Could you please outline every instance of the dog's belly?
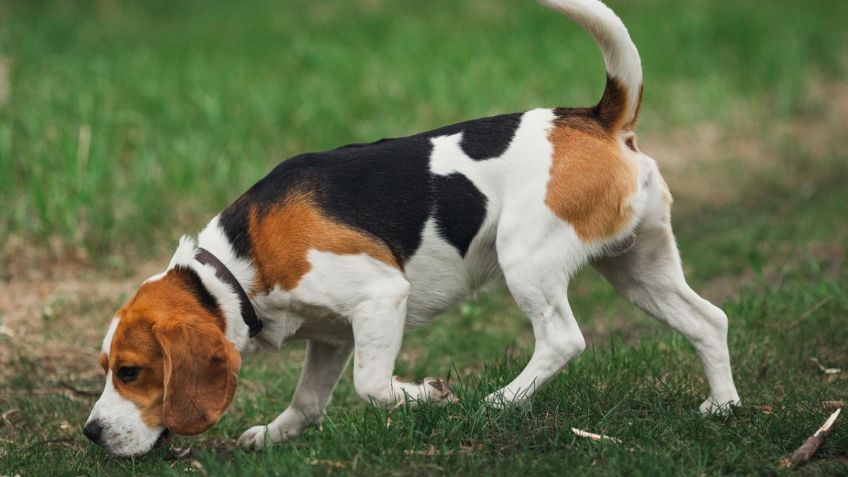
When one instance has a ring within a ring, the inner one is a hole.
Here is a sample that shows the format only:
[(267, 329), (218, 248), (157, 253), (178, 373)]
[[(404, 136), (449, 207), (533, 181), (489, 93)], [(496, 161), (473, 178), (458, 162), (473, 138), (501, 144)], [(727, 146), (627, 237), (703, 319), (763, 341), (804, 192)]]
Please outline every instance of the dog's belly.
[(421, 246), (406, 264), (404, 274), (410, 285), (410, 293), (407, 305), (407, 326), (412, 327), (426, 323), (440, 313), (459, 302), (481, 286), (500, 276), (499, 269), (490, 226), (484, 225), (472, 242), (466, 255), (462, 257), (456, 248), (446, 241), (437, 233), (434, 221), (430, 219), (425, 226)]

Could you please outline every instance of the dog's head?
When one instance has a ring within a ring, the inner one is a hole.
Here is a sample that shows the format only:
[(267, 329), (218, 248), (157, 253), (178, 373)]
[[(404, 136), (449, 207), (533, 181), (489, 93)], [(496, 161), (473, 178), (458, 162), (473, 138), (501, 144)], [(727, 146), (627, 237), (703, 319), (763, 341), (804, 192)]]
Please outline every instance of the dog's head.
[(224, 319), (215, 299), (204, 286), (196, 272), (189, 267), (177, 266), (143, 284), (132, 298), (120, 309), (111, 323), (104, 341), (100, 361), (106, 375), (106, 384), (85, 425), (84, 435), (115, 455), (130, 456), (146, 453), (172, 433), (186, 435), (201, 433), (216, 423), (233, 398), (241, 356), (224, 334)]

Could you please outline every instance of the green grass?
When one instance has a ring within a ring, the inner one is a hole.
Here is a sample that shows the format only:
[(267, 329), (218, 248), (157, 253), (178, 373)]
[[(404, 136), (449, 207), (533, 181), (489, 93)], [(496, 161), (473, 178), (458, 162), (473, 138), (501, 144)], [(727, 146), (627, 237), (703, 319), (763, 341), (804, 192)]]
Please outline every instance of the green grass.
[[(512, 379), (526, 362), (533, 342), (529, 325), (502, 289), (485, 292), (407, 336), (396, 372), (407, 378), (448, 375), (462, 402), (446, 407), (399, 408), (391, 414), (365, 405), (354, 393), (349, 371), (336, 393), (322, 432), (313, 430), (265, 452), (245, 452), (234, 445), (244, 429), (271, 420), (286, 406), (298, 376), (303, 346), (246, 359), (234, 405), (215, 428), (196, 439), (177, 438), (175, 447), (193, 446), (189, 457), (178, 458), (167, 448), (138, 459), (115, 459), (85, 441), (79, 431), (94, 399), (61, 389), (62, 384), (99, 392), (96, 357), (47, 359), (0, 333), (0, 347), (17, 351), (0, 384), (0, 475), (326, 475), (472, 475), (780, 475), (777, 460), (793, 450), (826, 419), (822, 400), (848, 400), (848, 372), (829, 378), (810, 364), (811, 357), (848, 371), (848, 272), (844, 264), (848, 241), (848, 159), (843, 152), (813, 165), (791, 144), (780, 144), (780, 171), (759, 172), (732, 205), (684, 204), (675, 224), (688, 274), (696, 288), (708, 290), (729, 281), (730, 346), (737, 383), (745, 405), (728, 418), (701, 418), (696, 409), (708, 392), (698, 359), (685, 341), (626, 304), (591, 270), (581, 273), (569, 289), (572, 305), (591, 347), (526, 406), (502, 411), (485, 408), (481, 398)], [(95, 274), (121, 269), (153, 255), (164, 259), (178, 234), (198, 227), (282, 159), (298, 152), (410, 133), (472, 117), (541, 106), (589, 104), (600, 96), (603, 74), (600, 54), (583, 31), (528, 1), (458, 1), (242, 2), (0, 1), (0, 52), (10, 66), (11, 95), (0, 111), (0, 243), (15, 238), (60, 255), (86, 250)], [(822, 0), (757, 2), (641, 0), (610, 2), (627, 23), (642, 53), (647, 82), (642, 127), (655, 135), (706, 121), (729, 125), (740, 110), (763, 123), (776, 119), (797, 124), (820, 113), (804, 100), (811, 79), (844, 82), (848, 4)], [(52, 303), (53, 312), (30, 318), (43, 326), (43, 347), (95, 349), (105, 322), (125, 295)], [(813, 462), (796, 472), (805, 475), (848, 475), (848, 423), (843, 416)], [(622, 444), (597, 443), (574, 437), (571, 426), (619, 437)], [(698, 177), (671, 186), (683, 190)], [(748, 173), (744, 163), (730, 170)]]
[[(187, 228), (196, 228), (284, 158), (300, 152), (413, 133), (464, 119), (543, 106), (591, 104), (599, 98), (603, 85), (602, 58), (585, 31), (529, 0), (401, 2), (373, 0), (325, 3), (302, 0), (225, 2), (3, 0), (0, 4), (0, 51), (10, 66), (11, 96), (0, 110), (0, 240), (12, 235), (22, 240), (49, 243), (63, 251), (83, 250), (94, 260), (121, 259), (129, 253), (159, 253)], [(749, 104), (765, 117), (793, 115), (802, 107), (805, 87), (810, 77), (839, 78), (844, 68), (848, 4), (823, 0), (762, 2), (753, 0), (733, 2), (644, 0), (612, 3), (626, 21), (642, 54), (647, 82), (642, 124), (647, 131), (728, 118)]]
[[(793, 450), (825, 420), (824, 400), (848, 399), (848, 378), (844, 373), (831, 380), (809, 363), (812, 356), (833, 367), (847, 369), (848, 271), (832, 276), (825, 270), (833, 263), (817, 258), (802, 245), (792, 249), (792, 257), (764, 266), (757, 257), (825, 236), (844, 247), (848, 240), (848, 228), (835, 208), (821, 207), (824, 202), (848, 203), (848, 170), (841, 166), (810, 195), (789, 195), (779, 210), (764, 202), (714, 211), (698, 226), (679, 226), (684, 257), (702, 279), (738, 271), (763, 272), (724, 305), (731, 320), (730, 346), (737, 382), (745, 405), (728, 418), (702, 418), (696, 408), (707, 392), (699, 362), (686, 341), (633, 311), (591, 272), (580, 275), (572, 305), (585, 328), (599, 322), (620, 323), (632, 319), (640, 329), (637, 335), (612, 333), (597, 341), (526, 406), (502, 411), (484, 407), (481, 398), (513, 378), (526, 362), (530, 330), (503, 292), (494, 290), (446, 315), (427, 328), (409, 334), (399, 372), (411, 378), (435, 373), (450, 377), (462, 403), (445, 407), (401, 408), (393, 412), (387, 429), (387, 413), (362, 403), (353, 391), (349, 372), (338, 389), (322, 431), (314, 430), (265, 452), (237, 450), (233, 442), (246, 427), (269, 421), (284, 408), (297, 380), (302, 348), (248, 359), (233, 408), (213, 430), (197, 439), (178, 438), (175, 446), (193, 446), (191, 458), (174, 460), (172, 451), (162, 450), (135, 460), (113, 458), (85, 442), (78, 429), (90, 409), (91, 400), (56, 395), (33, 398), (26, 394), (69, 378), (61, 375), (42, 381), (38, 364), (22, 359), (15, 387), (21, 392), (0, 400), (0, 408), (19, 409), (0, 444), (0, 474), (45, 475), (111, 474), (180, 475), (190, 472), (194, 460), (210, 475), (302, 475), (338, 472), (357, 475), (481, 474), (490, 475), (560, 475), (564, 472), (594, 475), (658, 475), (781, 474), (776, 461)], [(848, 427), (841, 421), (814, 461), (798, 471), (804, 475), (844, 475), (848, 470)], [(619, 437), (622, 444), (597, 443), (576, 438), (569, 430), (574, 426)], [(713, 262), (722, 237), (732, 237), (737, 250), (723, 249), (742, 263)], [(82, 389), (98, 389), (100, 377), (76, 382)], [(772, 406), (771, 414), (761, 413), (760, 406)], [(763, 229), (761, 223), (778, 224)]]

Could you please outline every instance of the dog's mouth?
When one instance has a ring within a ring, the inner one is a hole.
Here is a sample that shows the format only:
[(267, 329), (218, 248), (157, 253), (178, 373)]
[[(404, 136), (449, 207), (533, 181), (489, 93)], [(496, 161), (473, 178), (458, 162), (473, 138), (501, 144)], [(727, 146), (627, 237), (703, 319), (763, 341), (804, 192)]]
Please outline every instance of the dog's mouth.
[(157, 440), (154, 445), (154, 448), (158, 448), (167, 443), (171, 440), (171, 433), (167, 428), (162, 431), (157, 439)]

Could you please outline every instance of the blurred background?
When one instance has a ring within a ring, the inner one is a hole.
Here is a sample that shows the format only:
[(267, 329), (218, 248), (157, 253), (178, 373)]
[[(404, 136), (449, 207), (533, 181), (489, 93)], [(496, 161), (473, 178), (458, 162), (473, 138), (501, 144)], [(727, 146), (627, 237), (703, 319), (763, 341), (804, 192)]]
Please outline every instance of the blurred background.
[[(11, 449), (44, 436), (22, 431), (36, 427), (71, 437), (92, 400), (67, 388), (97, 391), (102, 384), (95, 354), (109, 317), (142, 280), (165, 266), (180, 234), (193, 233), (279, 162), (297, 153), (411, 134), (467, 119), (540, 107), (593, 105), (605, 87), (602, 56), (588, 35), (572, 23), (530, 1), (488, 0), (412, 1), (362, 0), (136, 1), (0, 0), (0, 411), (28, 409), (26, 415), (0, 420), (1, 444)], [(812, 354), (848, 368), (845, 345), (848, 151), (848, 2), (821, 0), (629, 0), (608, 1), (626, 23), (642, 57), (645, 80), (639, 145), (658, 161), (675, 197), (675, 224), (691, 281), (708, 297), (744, 318), (737, 338), (743, 375), (757, 376), (769, 356), (795, 356), (801, 377)], [(418, 376), (445, 372), (478, 373), (493, 358), (525, 357), (532, 345), (529, 327), (503, 290), (496, 288), (450, 312), (430, 329), (412, 333), (404, 348), (398, 372)], [(688, 347), (616, 297), (591, 271), (579, 275), (569, 294), (592, 347), (658, 342), (686, 356), (680, 367), (700, 376), (699, 367)], [(242, 379), (258, 388), (270, 380), (281, 385), (276, 407), (287, 400), (303, 350), (297, 347), (282, 357), (269, 357), (247, 367)], [(242, 426), (275, 413), (273, 406), (244, 399), (219, 435), (234, 438)], [(763, 319), (779, 316), (792, 323), (800, 317), (825, 321), (772, 330), (771, 350), (762, 349)], [(87, 451), (80, 440), (62, 448), (72, 459)], [(340, 402), (354, 402), (349, 383), (342, 386)]]

